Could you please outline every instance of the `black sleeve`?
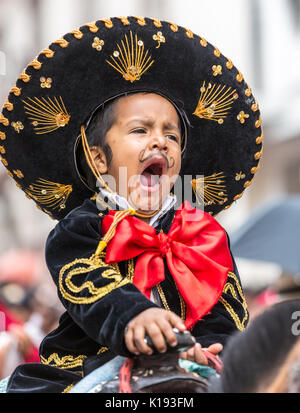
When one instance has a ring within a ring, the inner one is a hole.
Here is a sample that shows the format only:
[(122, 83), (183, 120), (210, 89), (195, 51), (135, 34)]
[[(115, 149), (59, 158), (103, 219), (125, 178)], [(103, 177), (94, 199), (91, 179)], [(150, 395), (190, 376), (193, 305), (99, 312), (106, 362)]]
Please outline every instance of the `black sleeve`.
[(207, 347), (211, 344), (218, 342), (224, 345), (231, 334), (237, 331), (243, 331), (247, 325), (249, 316), (246, 302), (244, 297), (238, 272), (234, 259), (232, 257), (233, 263), (233, 271), (228, 273), (228, 278), (221, 296), (219, 300), (209, 313), (196, 323), (192, 331), (192, 333), (196, 339), (203, 347)]
[(106, 265), (104, 256), (98, 257), (93, 256), (101, 237), (101, 218), (96, 214), (88, 211), (69, 215), (59, 223), (49, 235), (46, 244), (46, 260), (49, 270), (58, 289), (58, 293), (62, 303), (76, 324), (80, 326), (90, 338), (102, 345), (110, 348), (114, 353), (126, 356), (131, 355), (124, 344), (124, 330), (128, 322), (142, 311), (157, 305), (148, 300), (132, 283), (130, 278), (121, 273), (118, 265)]

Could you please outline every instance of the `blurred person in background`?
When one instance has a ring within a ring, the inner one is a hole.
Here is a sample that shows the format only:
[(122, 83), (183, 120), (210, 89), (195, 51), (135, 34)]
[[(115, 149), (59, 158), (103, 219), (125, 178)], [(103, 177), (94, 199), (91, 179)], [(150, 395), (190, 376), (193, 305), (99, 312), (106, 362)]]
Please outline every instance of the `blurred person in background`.
[(29, 251), (24, 251), (11, 251), (4, 254), (0, 257), (0, 379), (7, 377), (20, 363), (36, 362), (40, 361), (38, 348), (42, 340), (47, 333), (56, 327), (57, 321), (61, 311), (58, 301), (52, 287), (49, 283), (42, 280), (42, 273), (38, 273), (41, 268), (39, 264), (40, 260), (39, 254)]

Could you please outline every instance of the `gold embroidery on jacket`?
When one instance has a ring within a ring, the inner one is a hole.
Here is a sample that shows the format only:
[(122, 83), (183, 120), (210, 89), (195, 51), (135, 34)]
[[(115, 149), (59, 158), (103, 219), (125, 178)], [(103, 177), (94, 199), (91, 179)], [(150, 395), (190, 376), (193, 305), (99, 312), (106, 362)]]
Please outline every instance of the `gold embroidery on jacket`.
[(77, 382), (76, 381), (66, 387), (62, 392), (63, 393), (68, 393), (74, 386)]
[(46, 358), (41, 355), (40, 357), (41, 361), (42, 364), (54, 366), (61, 369), (70, 369), (75, 367), (82, 366), (83, 360), (87, 358), (87, 356), (85, 355), (80, 355), (75, 357), (72, 355), (68, 355), (61, 357), (59, 357), (57, 353), (53, 353), (47, 358)]
[(237, 277), (233, 272), (228, 272), (228, 276), (234, 281), (234, 285), (229, 282), (226, 283), (223, 292), (227, 294), (231, 294), (242, 306), (244, 310), (244, 318), (241, 320), (232, 307), (222, 295), (220, 298), (220, 302), (222, 303), (233, 319), (235, 323), (237, 328), (242, 332), (245, 328), (245, 322), (247, 321), (248, 317), (247, 304), (243, 294), (243, 292)]
[[(62, 267), (59, 274), (59, 289), (63, 297), (67, 300), (75, 304), (90, 304), (100, 299), (115, 289), (127, 284), (131, 282), (127, 277), (123, 278), (117, 264), (113, 264), (109, 266), (98, 256), (93, 255), (89, 258), (76, 259)], [(85, 281), (82, 285), (77, 286), (72, 282), (72, 278), (78, 275), (86, 274), (90, 272), (103, 267), (107, 268), (101, 273), (101, 277), (112, 281), (108, 284), (101, 287), (95, 287), (92, 281)], [(77, 296), (74, 294), (79, 294), (85, 289), (89, 292), (89, 296)], [(76, 266), (79, 264), (83, 264), (85, 266)]]
[(107, 347), (102, 346), (98, 351), (97, 354), (98, 355), (102, 354), (108, 351), (110, 349)]
[[(177, 286), (175, 282), (175, 284), (176, 288), (180, 302), (181, 316), (181, 318), (184, 322), (186, 318), (186, 307), (185, 302), (179, 291)], [(167, 301), (165, 295), (161, 286), (161, 284), (158, 284), (156, 287), (163, 305), (166, 310), (171, 311)]]

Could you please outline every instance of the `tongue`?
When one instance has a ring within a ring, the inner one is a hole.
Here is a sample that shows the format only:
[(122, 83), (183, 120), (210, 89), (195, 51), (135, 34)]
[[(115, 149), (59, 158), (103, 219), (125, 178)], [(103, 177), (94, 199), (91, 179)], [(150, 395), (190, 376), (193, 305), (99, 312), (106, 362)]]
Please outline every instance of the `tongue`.
[(144, 171), (140, 178), (142, 185), (150, 187), (152, 187), (158, 184), (160, 179), (159, 175), (154, 175), (146, 171)]

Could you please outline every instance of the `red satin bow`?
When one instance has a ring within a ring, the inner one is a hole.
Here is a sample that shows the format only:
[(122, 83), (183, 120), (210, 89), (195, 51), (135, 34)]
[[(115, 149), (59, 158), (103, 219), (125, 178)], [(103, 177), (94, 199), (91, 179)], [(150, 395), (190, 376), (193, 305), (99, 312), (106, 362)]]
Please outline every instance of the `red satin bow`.
[[(214, 306), (221, 296), (227, 277), (228, 271), (233, 271), (232, 260), (228, 246), (226, 233), (214, 218), (204, 212), (191, 207), (187, 200), (177, 211), (168, 234), (160, 233), (156, 234), (155, 229), (143, 221), (132, 216), (126, 217), (118, 224), (115, 235), (107, 245), (106, 256), (106, 263), (113, 263), (138, 257), (135, 268), (133, 282), (136, 287), (149, 298), (153, 287), (165, 279), (163, 257), (166, 257), (168, 267), (187, 306), (185, 325), (189, 329)], [(102, 224), (103, 235), (108, 231), (116, 211), (111, 210), (104, 218)]]

